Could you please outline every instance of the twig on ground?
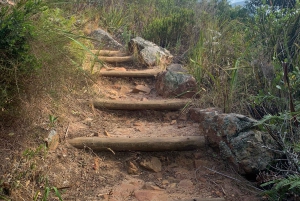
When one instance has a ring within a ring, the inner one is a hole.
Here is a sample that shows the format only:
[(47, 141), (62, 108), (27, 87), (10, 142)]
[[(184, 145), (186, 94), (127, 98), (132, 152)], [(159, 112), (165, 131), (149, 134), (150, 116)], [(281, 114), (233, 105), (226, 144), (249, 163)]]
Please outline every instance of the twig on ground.
[(110, 148), (106, 148), (113, 153), (115, 156), (115, 152)]
[(64, 139), (65, 141), (68, 136), (68, 134), (70, 123), (69, 121), (64, 137)]

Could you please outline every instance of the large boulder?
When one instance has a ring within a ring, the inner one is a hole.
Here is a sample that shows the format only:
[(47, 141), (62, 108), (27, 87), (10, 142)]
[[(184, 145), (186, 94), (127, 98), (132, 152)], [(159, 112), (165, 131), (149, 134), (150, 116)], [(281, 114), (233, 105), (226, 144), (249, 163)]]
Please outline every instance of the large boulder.
[(128, 45), (129, 51), (134, 54), (138, 53), (139, 58), (140, 62), (148, 66), (167, 65), (171, 63), (173, 58), (173, 56), (168, 50), (157, 45), (140, 37), (136, 37), (136, 38), (131, 39)]
[(95, 38), (94, 45), (96, 49), (99, 49), (116, 50), (124, 50), (124, 47), (118, 42), (114, 39), (113, 38), (110, 34), (102, 29), (98, 28), (90, 33), (90, 38), (91, 36), (94, 40)]
[(155, 87), (158, 94), (164, 97), (175, 97), (186, 98), (190, 98), (196, 94), (197, 90), (197, 84), (195, 79), (193, 76), (186, 74), (187, 71), (179, 64), (172, 64), (167, 67), (167, 70), (162, 72), (158, 74), (156, 83)]
[(257, 174), (260, 171), (266, 169), (269, 164), (275, 159), (276, 155), (275, 153), (265, 147), (274, 148), (274, 143), (267, 133), (258, 130), (255, 126), (256, 120), (247, 117), (243, 115), (231, 113), (232, 114), (225, 114), (220, 112), (213, 108), (203, 109), (195, 108), (190, 110), (190, 118), (199, 123), (200, 127), (200, 132), (205, 135), (209, 146), (220, 152), (224, 159), (230, 162), (240, 174), (253, 175)]

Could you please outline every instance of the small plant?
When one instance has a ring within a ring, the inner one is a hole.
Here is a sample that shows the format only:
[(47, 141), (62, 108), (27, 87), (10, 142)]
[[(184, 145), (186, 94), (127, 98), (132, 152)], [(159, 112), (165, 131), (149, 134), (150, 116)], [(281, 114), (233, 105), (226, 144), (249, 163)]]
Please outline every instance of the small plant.
[(45, 157), (45, 156), (47, 153), (47, 147), (43, 144), (44, 145), (40, 145), (38, 148), (34, 149), (29, 148), (27, 149), (23, 152), (23, 156), (26, 157), (27, 160), (30, 160), (36, 157), (36, 156), (40, 156)]
[(35, 201), (48, 201), (50, 198), (50, 194), (51, 192), (55, 194), (55, 198), (56, 197), (60, 200), (58, 201), (63, 201), (62, 196), (61, 198), (61, 193), (59, 191), (56, 187), (51, 187), (47, 186), (47, 188), (46, 186), (42, 195), (40, 192), (36, 192), (36, 193), (33, 199)]
[(49, 124), (50, 128), (54, 128), (57, 121), (58, 117), (54, 117), (56, 116), (50, 114), (49, 117), (49, 121), (50, 123)]
[(267, 182), (261, 185), (261, 187), (265, 187), (271, 185), (273, 186), (273, 188), (264, 192), (269, 198), (271, 200), (287, 200), (295, 196), (299, 196), (300, 194), (300, 175), (298, 174), (294, 175), (290, 175), (285, 178), (277, 179)]

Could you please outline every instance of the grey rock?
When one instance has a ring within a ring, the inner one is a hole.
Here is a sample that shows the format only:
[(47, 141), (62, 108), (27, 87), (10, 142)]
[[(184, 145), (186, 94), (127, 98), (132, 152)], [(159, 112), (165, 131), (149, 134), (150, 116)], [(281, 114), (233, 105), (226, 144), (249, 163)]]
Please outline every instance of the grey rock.
[(155, 87), (158, 94), (164, 97), (175, 97), (186, 98), (190, 98), (196, 94), (197, 90), (197, 84), (195, 79), (192, 75), (185, 74), (184, 69), (180, 66), (174, 64), (174, 65), (168, 67), (167, 71), (162, 72), (158, 74), (156, 83)]
[(54, 130), (50, 130), (50, 131), (47, 138), (45, 140), (46, 145), (50, 151), (52, 151), (56, 150), (57, 146), (58, 148), (59, 142), (59, 137), (58, 133)]
[(226, 114), (222, 113), (216, 109), (211, 108), (205, 109), (194, 108), (190, 110), (190, 118), (199, 123), (200, 132), (206, 136), (207, 141), (210, 146), (220, 153), (222, 157), (233, 165), (240, 174), (255, 174), (259, 171), (266, 169), (268, 165), (276, 158), (276, 154), (269, 149), (265, 149), (268, 147), (275, 149), (274, 142), (268, 133), (260, 131), (255, 127), (256, 120), (250, 118), (243, 115), (231, 113), (232, 114)]
[(124, 47), (118, 42), (114, 39), (113, 38), (109, 33), (99, 28), (91, 32), (90, 36), (96, 40), (96, 42), (94, 42), (94, 45), (96, 49), (101, 49), (114, 50), (124, 50)]
[(151, 91), (152, 90), (148, 87), (143, 85), (138, 85), (133, 88), (132, 93), (137, 93), (141, 92), (149, 94)]
[(173, 56), (168, 50), (157, 45), (140, 37), (132, 38), (128, 45), (129, 51), (133, 53), (138, 53), (139, 58), (140, 62), (148, 66), (167, 65), (172, 62)]
[(156, 157), (152, 157), (149, 159), (145, 159), (142, 161), (141, 161), (140, 165), (145, 168), (152, 171), (156, 172), (160, 172), (162, 168), (162, 165), (160, 160)]
[(171, 64), (167, 66), (166, 70), (169, 71), (178, 72), (185, 73), (189, 72), (182, 66), (184, 65), (178, 64)]

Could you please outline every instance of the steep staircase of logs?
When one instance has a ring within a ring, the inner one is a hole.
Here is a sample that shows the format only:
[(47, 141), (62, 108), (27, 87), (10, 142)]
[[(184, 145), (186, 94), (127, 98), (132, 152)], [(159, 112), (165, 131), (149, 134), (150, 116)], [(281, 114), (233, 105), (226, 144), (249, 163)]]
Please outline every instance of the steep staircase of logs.
[[(203, 136), (183, 136), (180, 134), (173, 133), (172, 137), (151, 136), (142, 138), (133, 136), (121, 137), (114, 138), (110, 137), (108, 141), (106, 138), (99, 138), (83, 137), (70, 140), (69, 143), (78, 148), (82, 148), (86, 145), (95, 150), (104, 150), (108, 148), (113, 150), (120, 151), (164, 151), (187, 150), (196, 149), (204, 146), (204, 140)], [(113, 99), (107, 98), (101, 98), (94, 100), (88, 102), (98, 109), (132, 111), (149, 110), (170, 111), (179, 111), (186, 107), (192, 101), (189, 99), (166, 99), (159, 96), (155, 93), (155, 88), (150, 89), (139, 85), (136, 90), (140, 93), (132, 93), (130, 100), (118, 97)], [(117, 79), (127, 78), (132, 79), (136, 78), (143, 79), (152, 78), (152, 86), (155, 86), (155, 78), (163, 69), (159, 67), (151, 67), (144, 69), (134, 62), (135, 57), (117, 50), (92, 50), (91, 52), (97, 56), (98, 60), (103, 66), (100, 71), (96, 72), (99, 76), (99, 79), (103, 79), (111, 77)]]
[[(186, 108), (191, 101), (190, 99), (166, 99), (157, 95), (155, 89), (155, 78), (163, 69), (155, 67), (144, 69), (134, 62), (134, 56), (117, 51), (102, 50), (92, 52), (97, 54), (103, 68), (96, 73), (101, 81), (105, 80), (109, 81), (114, 80), (108, 83), (107, 88), (113, 88), (113, 83), (124, 78), (124, 83), (132, 85), (132, 92), (127, 92), (126, 96), (119, 96), (113, 97), (107, 96), (94, 100), (88, 101), (97, 109), (110, 113), (125, 114), (124, 121), (134, 122), (132, 126), (120, 125), (120, 119), (115, 122), (110, 122), (110, 133), (105, 131), (106, 136), (98, 137), (91, 136), (87, 137), (79, 137), (68, 140), (69, 144), (77, 148), (82, 149), (88, 148), (96, 151), (108, 151), (115, 154), (115, 151), (125, 151), (129, 153), (151, 152), (172, 153), (175, 151), (201, 150), (205, 149), (205, 142), (204, 138), (199, 131), (199, 125), (193, 122), (185, 123), (190, 120), (186, 117), (181, 119), (182, 109)], [(224, 197), (216, 198), (207, 197), (198, 192), (183, 192), (179, 194), (168, 192), (158, 187), (154, 187), (149, 190), (138, 190), (134, 193), (137, 197), (139, 192), (143, 192), (142, 198), (136, 200), (150, 200), (203, 201), (225, 201)], [(134, 121), (143, 115), (161, 114), (165, 117), (176, 113), (175, 118), (168, 119), (161, 122), (152, 117), (148, 118), (142, 118), (142, 123)], [(134, 162), (124, 162), (128, 167), (128, 173), (138, 170)], [(120, 190), (115, 186), (115, 197), (119, 194), (126, 194), (126, 189)], [(133, 181), (135, 177), (128, 177), (129, 181)], [(191, 187), (183, 187), (193, 189), (194, 185), (190, 182)], [(190, 199), (182, 199), (180, 198), (194, 197)], [(147, 83), (145, 86), (140, 83)], [(129, 112), (133, 117), (128, 116)], [(137, 112), (139, 115), (134, 116)], [(134, 129), (138, 130), (136, 133)], [(153, 161), (150, 163), (157, 163)]]

